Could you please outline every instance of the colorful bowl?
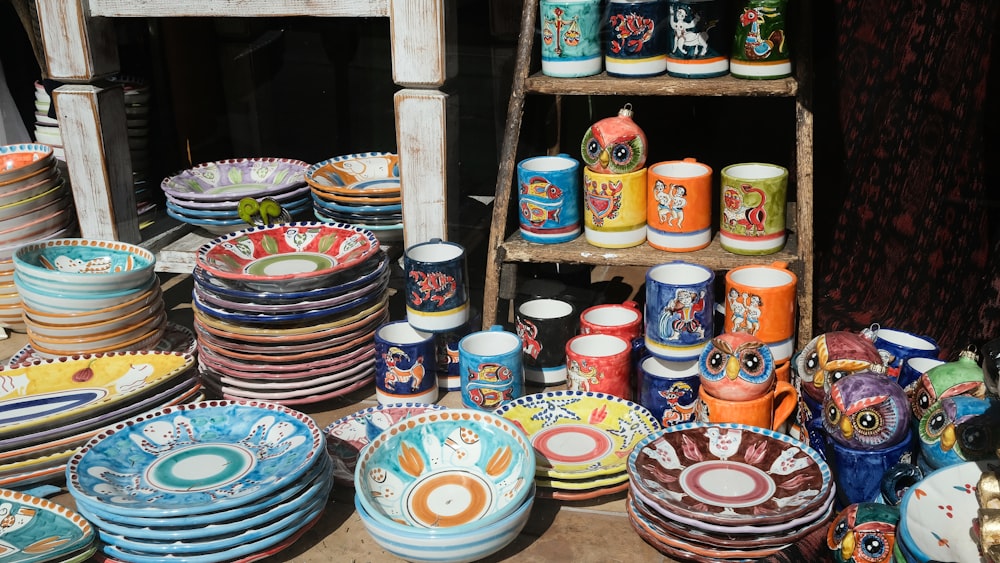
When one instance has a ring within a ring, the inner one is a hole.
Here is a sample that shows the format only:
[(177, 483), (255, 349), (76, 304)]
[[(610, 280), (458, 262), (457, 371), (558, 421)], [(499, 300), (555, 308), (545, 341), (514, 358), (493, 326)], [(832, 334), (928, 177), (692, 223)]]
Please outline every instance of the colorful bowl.
[(54, 165), (53, 150), (51, 146), (43, 144), (27, 143), (23, 144), (4, 145), (0, 146), (0, 184), (20, 179), (40, 170)]
[(144, 248), (129, 243), (81, 238), (61, 238), (46, 240), (21, 246), (14, 254), (13, 259), (17, 274), (34, 286), (55, 291), (68, 291), (83, 293), (101, 293), (128, 290), (147, 284), (154, 275), (155, 255)]
[(399, 193), (398, 179), (400, 175), (398, 155), (385, 152), (367, 152), (334, 157), (312, 165), (307, 170), (305, 176), (306, 181), (315, 190), (353, 194), (357, 191), (349, 187), (355, 184), (376, 180), (397, 179), (396, 183), (370, 187), (370, 193)]

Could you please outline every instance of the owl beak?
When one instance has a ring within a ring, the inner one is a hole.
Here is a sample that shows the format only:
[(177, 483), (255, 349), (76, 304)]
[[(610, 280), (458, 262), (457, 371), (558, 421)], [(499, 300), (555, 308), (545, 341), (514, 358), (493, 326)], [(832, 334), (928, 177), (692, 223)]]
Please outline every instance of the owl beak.
[(816, 372), (814, 376), (813, 383), (816, 387), (820, 388), (824, 387), (825, 379), (825, 372), (821, 370)]
[(844, 437), (850, 439), (853, 435), (854, 430), (851, 421), (850, 417), (843, 416), (840, 423), (841, 430)]
[(954, 446), (957, 440), (957, 438), (954, 424), (950, 424), (945, 427), (940, 440), (941, 449), (946, 452), (951, 450)]
[(738, 380), (740, 368), (739, 360), (736, 356), (730, 356), (727, 362), (725, 370), (726, 377), (732, 381)]
[(610, 161), (610, 156), (607, 150), (602, 150), (599, 156), (599, 161), (602, 167), (607, 168)]
[(855, 547), (855, 541), (853, 533), (848, 533), (843, 539), (841, 545), (841, 556), (843, 561), (851, 561), (852, 559)]

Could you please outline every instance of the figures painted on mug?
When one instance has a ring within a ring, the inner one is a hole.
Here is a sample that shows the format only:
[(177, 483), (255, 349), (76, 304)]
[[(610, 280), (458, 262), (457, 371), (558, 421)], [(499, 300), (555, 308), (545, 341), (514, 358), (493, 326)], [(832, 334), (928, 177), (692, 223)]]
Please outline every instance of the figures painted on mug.
[(969, 460), (963, 448), (963, 440), (973, 445), (979, 442), (983, 437), (975, 432), (960, 433), (960, 429), (975, 430), (975, 428), (963, 424), (989, 411), (995, 403), (990, 399), (965, 396), (954, 396), (942, 399), (933, 405), (920, 420), (917, 428), (920, 441), (920, 454), (918, 458), (919, 465), (927, 472), (947, 466), (964, 462)]
[(645, 133), (632, 119), (633, 115), (631, 104), (626, 104), (619, 112), (617, 116), (603, 119), (593, 124), (586, 132), (581, 143), (582, 160), (591, 171), (603, 174), (624, 174), (642, 169), (645, 165), (647, 157), (647, 139)]
[(847, 447), (862, 450), (877, 450), (887, 448), (903, 441), (910, 432), (911, 413), (907, 396), (896, 381), (883, 375), (868, 372), (856, 374), (833, 383), (823, 405), (823, 426), (829, 438)]
[(915, 418), (919, 420), (935, 403), (942, 399), (955, 396), (968, 396), (983, 398), (986, 392), (983, 369), (978, 365), (978, 355), (972, 350), (967, 349), (962, 351), (958, 360), (939, 365), (922, 374), (914, 384), (910, 393), (912, 410)]
[(710, 341), (703, 350), (699, 359), (699, 366), (701, 386), (707, 393), (718, 398), (737, 401), (753, 399), (766, 393), (774, 387), (776, 377), (773, 358), (768, 346), (750, 334), (743, 332), (722, 333)]
[(864, 502), (849, 505), (840, 512), (829, 527), (827, 538), (827, 546), (833, 553), (834, 561), (841, 563), (888, 563), (895, 560), (896, 546), (895, 535), (900, 516), (898, 507), (879, 503)]
[(685, 288), (678, 288), (674, 296), (663, 309), (660, 314), (658, 326), (660, 334), (665, 336), (666, 341), (683, 341), (685, 334), (692, 335), (698, 340), (705, 336), (704, 328), (699, 318), (705, 308), (705, 291), (699, 293)]

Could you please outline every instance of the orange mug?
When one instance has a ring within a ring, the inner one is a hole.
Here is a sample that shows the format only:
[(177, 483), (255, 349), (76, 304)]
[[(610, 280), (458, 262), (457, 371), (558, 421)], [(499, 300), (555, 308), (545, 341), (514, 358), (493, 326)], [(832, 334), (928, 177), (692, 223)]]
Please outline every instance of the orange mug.
[(776, 364), (789, 360), (794, 352), (794, 347), (797, 276), (789, 270), (785, 262), (775, 262), (769, 265), (752, 265), (740, 266), (728, 271), (725, 278), (725, 332), (747, 332), (768, 345)]
[(742, 401), (736, 401), (720, 399), (708, 394), (702, 387), (699, 391), (698, 421), (716, 423), (734, 423), (777, 430), (788, 420), (798, 404), (798, 394), (793, 386), (789, 383), (779, 380), (772, 391), (753, 399)]
[(649, 245), (659, 249), (674, 252), (685, 252), (697, 250), (708, 246), (712, 239), (712, 206), (714, 195), (712, 184), (712, 168), (691, 158), (680, 160), (659, 162), (649, 167), (647, 174), (647, 230), (646, 237)]

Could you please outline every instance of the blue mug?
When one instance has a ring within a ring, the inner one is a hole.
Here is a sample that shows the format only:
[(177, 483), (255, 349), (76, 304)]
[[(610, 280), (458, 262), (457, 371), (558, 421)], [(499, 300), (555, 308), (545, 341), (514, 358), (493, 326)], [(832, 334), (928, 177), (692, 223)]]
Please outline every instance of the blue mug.
[(646, 273), (645, 341), (647, 352), (662, 359), (678, 361), (697, 359), (708, 341), (714, 336), (714, 304), (713, 285), (715, 276), (713, 271), (703, 266), (681, 261), (675, 261), (651, 267)]
[(521, 339), (514, 333), (504, 330), (501, 325), (493, 325), (490, 330), (473, 332), (462, 338), (458, 343), (462, 402), (465, 407), (487, 411), (493, 411), (506, 403), (523, 396), (525, 379), (522, 360), (523, 348)]
[(582, 201), (582, 174), (580, 162), (565, 153), (553, 156), (537, 156), (522, 160), (517, 165), (519, 219), (521, 236), (528, 242), (547, 244), (568, 242), (579, 236), (582, 231), (581, 209)]
[(435, 238), (409, 247), (403, 253), (403, 262), (406, 278), (405, 283), (407, 320), (414, 328), (427, 332), (445, 332), (457, 329), (468, 321), (470, 314), (468, 280), (465, 248), (458, 244)]
[(436, 339), (434, 334), (420, 331), (411, 326), (407, 321), (395, 321), (384, 324), (377, 329), (374, 336), (375, 346), (376, 396), (380, 404), (391, 404), (403, 402), (434, 403), (438, 399)]

